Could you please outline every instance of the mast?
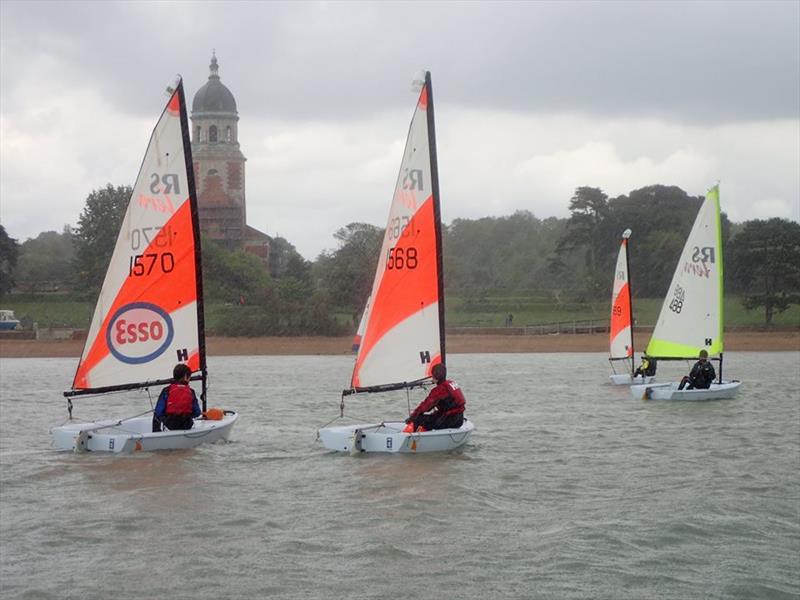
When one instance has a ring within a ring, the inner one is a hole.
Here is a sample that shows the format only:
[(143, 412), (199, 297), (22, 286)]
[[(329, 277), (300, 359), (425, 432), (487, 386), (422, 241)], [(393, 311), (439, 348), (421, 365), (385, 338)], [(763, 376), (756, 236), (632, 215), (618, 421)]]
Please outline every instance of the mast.
[(198, 206), (194, 175), (194, 170), (183, 83), (182, 77), (177, 86), (177, 92), (179, 97), (181, 130), (189, 195), (190, 208), (194, 240), (195, 273), (198, 338), (199, 364), (201, 373), (201, 399), (203, 413), (207, 410), (207, 376), (204, 317), (202, 259)]
[(629, 239), (632, 232), (630, 229), (626, 229), (622, 235), (625, 246), (625, 256), (627, 276), (628, 279), (629, 309), (630, 338), (631, 356), (630, 366), (631, 370), (631, 375), (633, 378), (635, 371), (635, 360), (634, 337), (634, 326), (632, 305), (633, 297), (632, 291), (631, 272), (629, 261)]
[(719, 181), (712, 189), (715, 193), (715, 203), (716, 239), (718, 262), (719, 306), (718, 304), (719, 316), (719, 329), (718, 334), (721, 344), (719, 355), (719, 370), (718, 379), (721, 384), (723, 380), (722, 375), (723, 368), (724, 332), (724, 269), (721, 220), (721, 210), (719, 196)]
[(433, 200), (434, 218), (434, 225), (436, 241), (438, 290), (439, 329), (441, 354), (441, 361), (446, 367), (445, 340), (445, 314), (444, 291), (441, 217), (438, 172), (434, 118), (434, 109), (433, 96), (430, 71), (425, 72), (425, 85), (427, 89), (428, 106), (427, 111), (427, 121), (429, 145), (431, 176), (431, 184)]

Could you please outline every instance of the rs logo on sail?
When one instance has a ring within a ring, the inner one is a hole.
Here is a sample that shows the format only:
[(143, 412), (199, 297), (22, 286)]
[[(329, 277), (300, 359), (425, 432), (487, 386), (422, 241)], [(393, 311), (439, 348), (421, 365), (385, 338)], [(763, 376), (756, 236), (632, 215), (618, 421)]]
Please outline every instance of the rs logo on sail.
[(173, 173), (167, 173), (163, 174), (153, 173), (150, 176), (149, 192), (153, 195), (149, 196), (143, 193), (138, 196), (138, 203), (140, 207), (146, 210), (154, 210), (158, 212), (173, 214), (176, 210), (172, 202), (171, 194), (177, 196), (180, 201), (180, 180), (178, 175)]
[(160, 356), (170, 345), (174, 336), (174, 329), (172, 320), (168, 313), (161, 308), (153, 304), (144, 302), (133, 302), (119, 308), (110, 320), (106, 330), (106, 339), (108, 347), (113, 356), (122, 362), (129, 364), (140, 364), (148, 362)]
[(702, 247), (694, 246), (691, 258), (692, 263), (686, 262), (684, 265), (684, 272), (690, 273), (702, 277), (709, 278), (711, 271), (708, 264), (715, 264), (715, 249), (712, 247)]
[(150, 177), (151, 181), (149, 189), (152, 194), (180, 194), (179, 178), (177, 174), (170, 173), (161, 175), (157, 173), (152, 173)]

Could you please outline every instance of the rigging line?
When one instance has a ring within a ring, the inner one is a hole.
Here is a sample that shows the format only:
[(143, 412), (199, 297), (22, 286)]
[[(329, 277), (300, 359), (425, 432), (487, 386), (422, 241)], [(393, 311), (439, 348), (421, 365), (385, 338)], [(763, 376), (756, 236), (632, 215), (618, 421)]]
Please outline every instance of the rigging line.
[[(123, 422), (137, 418), (153, 412), (152, 409), (142, 413), (121, 419), (112, 423), (107, 424), (80, 430), (80, 432), (85, 432), (96, 431), (107, 428), (119, 427)], [(94, 420), (90, 420), (91, 423), (98, 423)], [(121, 430), (130, 432), (131, 431), (124, 429)], [(132, 432), (135, 433), (140, 433), (138, 432)]]

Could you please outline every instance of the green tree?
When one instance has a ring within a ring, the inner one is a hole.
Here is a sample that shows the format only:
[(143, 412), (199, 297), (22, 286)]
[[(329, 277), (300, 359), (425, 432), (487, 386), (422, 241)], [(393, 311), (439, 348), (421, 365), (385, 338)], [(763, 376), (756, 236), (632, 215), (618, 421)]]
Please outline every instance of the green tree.
[(17, 265), (19, 250), (19, 246), (16, 239), (11, 238), (7, 233), (4, 226), (0, 225), (0, 295), (4, 295), (12, 290), (15, 282), (14, 278)]
[(231, 252), (204, 235), (201, 241), (203, 254), (202, 259), (204, 298), (211, 301), (226, 302), (234, 304), (253, 304), (261, 306), (268, 304), (273, 292), (273, 283), (262, 260), (254, 254), (239, 250)]
[(270, 275), (275, 279), (279, 279), (285, 277), (292, 277), (300, 281), (310, 283), (311, 279), (311, 263), (303, 258), (292, 244), (282, 237), (274, 237), (270, 244), (269, 265)]
[(321, 287), (327, 291), (334, 304), (352, 311), (353, 320), (356, 321), (370, 293), (384, 233), (383, 229), (364, 223), (351, 223), (335, 232), (334, 237), (339, 243), (339, 247), (331, 252), (324, 252), (317, 258), (316, 271)]
[(109, 183), (103, 188), (91, 192), (87, 198), (85, 206), (80, 216), (74, 234), (74, 243), (75, 253), (74, 268), (79, 289), (93, 292), (102, 285), (116, 242), (132, 192), (131, 186), (119, 186), (115, 188)]
[(29, 291), (36, 292), (68, 288), (74, 282), (73, 267), (74, 251), (72, 229), (66, 225), (62, 233), (51, 231), (43, 232), (33, 239), (26, 240), (20, 247), (17, 276), (18, 286)]
[(584, 186), (577, 188), (570, 202), (569, 208), (571, 215), (567, 222), (567, 232), (559, 242), (557, 251), (574, 250), (585, 247), (585, 263), (586, 271), (585, 275), (586, 287), (589, 291), (599, 291), (605, 287), (600, 273), (599, 262), (604, 250), (608, 245), (607, 224), (606, 220), (609, 213), (608, 196), (598, 188)]
[[(627, 228), (632, 229), (630, 249), (631, 280), (635, 296), (658, 297), (664, 295), (671, 280), (674, 270), (704, 198), (691, 196), (677, 186), (652, 185), (632, 191), (627, 195), (622, 195), (609, 201), (609, 212), (606, 224), (608, 246), (605, 251), (605, 262), (601, 268), (603, 272), (610, 273), (617, 254), (620, 234)], [(721, 217), (723, 246), (729, 237), (730, 224), (724, 212)], [(605, 280), (610, 290), (611, 278), (607, 276)]]
[[(496, 290), (514, 290), (561, 287), (563, 279), (556, 282), (548, 273), (548, 257), (553, 253), (556, 242), (564, 232), (564, 221), (553, 218), (541, 221), (528, 211), (517, 211), (513, 215), (501, 217), (487, 217), (475, 220), (456, 219), (445, 229), (443, 247), (446, 290), (468, 297), (479, 297), (484, 293)], [(550, 264), (558, 262), (555, 258)]]
[(791, 304), (800, 304), (800, 224), (784, 219), (774, 218), (769, 220), (754, 220), (746, 222), (740, 232), (731, 241), (727, 264), (733, 287), (745, 293), (743, 304), (749, 310), (764, 307), (766, 324), (770, 325), (775, 314), (787, 310)]

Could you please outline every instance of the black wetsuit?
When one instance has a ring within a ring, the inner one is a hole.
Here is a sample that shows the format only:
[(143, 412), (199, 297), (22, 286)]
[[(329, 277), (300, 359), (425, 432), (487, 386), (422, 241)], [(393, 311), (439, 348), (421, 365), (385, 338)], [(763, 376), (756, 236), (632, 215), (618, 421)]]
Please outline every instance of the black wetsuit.
[(704, 361), (698, 361), (693, 367), (689, 375), (683, 378), (678, 389), (684, 389), (684, 385), (688, 389), (709, 389), (716, 376), (715, 369), (709, 360)]

